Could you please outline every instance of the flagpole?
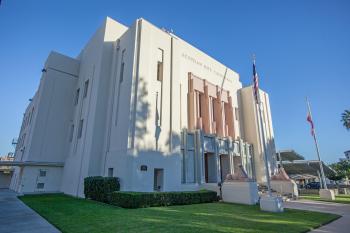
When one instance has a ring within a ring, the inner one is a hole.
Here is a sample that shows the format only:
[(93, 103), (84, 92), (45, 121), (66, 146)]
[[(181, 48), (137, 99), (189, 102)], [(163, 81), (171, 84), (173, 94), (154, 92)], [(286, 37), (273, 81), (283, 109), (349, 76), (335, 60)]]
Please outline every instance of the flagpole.
[[(321, 173), (321, 183), (324, 189), (327, 189), (327, 186), (324, 172), (322, 162), (320, 158), (320, 154), (319, 149), (317, 138), (315, 128), (313, 128), (313, 133), (312, 133), (314, 140), (317, 154), (319, 162), (320, 169)], [(310, 114), (311, 120), (312, 118), (311, 109), (310, 104), (307, 97), (306, 98), (307, 105), (309, 116)]]
[[(264, 157), (265, 167), (265, 172), (267, 183), (268, 192), (268, 196), (272, 196), (271, 193), (270, 174), (268, 164), (267, 151), (266, 144), (265, 133), (262, 116), (262, 104), (260, 96), (260, 89), (258, 86), (256, 95), (257, 93), (258, 100), (256, 103), (256, 104), (258, 108), (258, 112), (259, 116), (258, 116), (260, 123), (261, 138), (262, 140)], [(253, 61), (255, 67), (255, 55), (253, 55)], [(254, 90), (254, 87), (253, 88)]]

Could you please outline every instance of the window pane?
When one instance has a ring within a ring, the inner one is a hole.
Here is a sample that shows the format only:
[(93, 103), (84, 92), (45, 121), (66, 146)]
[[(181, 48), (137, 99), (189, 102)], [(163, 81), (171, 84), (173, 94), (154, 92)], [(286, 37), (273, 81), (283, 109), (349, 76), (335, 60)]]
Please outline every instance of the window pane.
[(77, 89), (75, 99), (75, 103), (73, 104), (77, 105), (79, 100), (79, 97), (80, 89)]
[(123, 80), (124, 66), (124, 61), (121, 65), (120, 76), (119, 82), (121, 83)]
[(113, 168), (108, 168), (108, 177), (113, 177)]
[(80, 120), (79, 125), (78, 134), (78, 138), (81, 138), (82, 134), (83, 124), (83, 120), (84, 119)]
[(41, 177), (45, 177), (46, 175), (46, 171), (44, 170), (40, 170), (39, 174), (40, 172), (39, 176)]
[(186, 158), (185, 157), (186, 171), (186, 183), (193, 183), (195, 182), (194, 169), (195, 162), (194, 159), (194, 151), (187, 151)]
[(70, 133), (69, 140), (71, 143), (73, 139), (74, 129), (74, 124), (72, 124), (70, 129)]
[(87, 80), (86, 82), (85, 80), (84, 89), (84, 99), (87, 95), (89, 83), (89, 80)]

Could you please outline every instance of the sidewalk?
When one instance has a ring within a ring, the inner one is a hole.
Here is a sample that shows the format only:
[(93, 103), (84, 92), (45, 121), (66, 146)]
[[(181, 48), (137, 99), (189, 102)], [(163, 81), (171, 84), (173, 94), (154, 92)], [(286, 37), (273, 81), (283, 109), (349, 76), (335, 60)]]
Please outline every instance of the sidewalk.
[(58, 230), (39, 215), (34, 211), (28, 207), (18, 199), (15, 193), (9, 190), (5, 189), (0, 189), (0, 232), (3, 233), (59, 233), (60, 231)]
[(310, 232), (315, 233), (346, 233), (350, 232), (350, 205), (346, 204), (335, 203), (327, 202), (316, 201), (304, 200), (293, 201), (285, 202), (285, 208), (297, 209), (313, 211), (332, 213), (337, 214), (342, 216), (341, 218), (326, 225), (312, 231)]

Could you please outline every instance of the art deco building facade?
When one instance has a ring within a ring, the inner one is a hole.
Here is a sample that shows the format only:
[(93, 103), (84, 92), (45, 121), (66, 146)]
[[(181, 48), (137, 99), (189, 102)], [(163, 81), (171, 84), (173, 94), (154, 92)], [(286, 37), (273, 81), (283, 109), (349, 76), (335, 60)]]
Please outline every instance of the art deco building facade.
[[(128, 28), (108, 18), (93, 36), (77, 57), (73, 58), (54, 52), (50, 54), (45, 64), (39, 88), (26, 110), (15, 155), (16, 169), (11, 184), (11, 188), (22, 193), (59, 191), (78, 196), (83, 196), (83, 179), (88, 176), (116, 176), (120, 178), (122, 190), (143, 191), (167, 191), (196, 190), (202, 188), (217, 188), (218, 184), (224, 180), (227, 174), (233, 173), (241, 164), (250, 177), (256, 178), (258, 182), (265, 182), (262, 138), (251, 86), (243, 88), (237, 73), (171, 33), (156, 27), (143, 19), (139, 19)], [(268, 95), (261, 90), (263, 106), (263, 118), (269, 163), (272, 173), (275, 169), (275, 154), (273, 130)]]

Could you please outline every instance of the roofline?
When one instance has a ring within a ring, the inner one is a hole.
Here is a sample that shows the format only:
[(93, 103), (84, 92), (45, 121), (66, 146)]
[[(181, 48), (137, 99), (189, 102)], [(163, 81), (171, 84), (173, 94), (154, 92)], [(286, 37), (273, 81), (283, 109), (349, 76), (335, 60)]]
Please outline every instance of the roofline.
[(0, 161), (0, 166), (17, 166), (21, 167), (30, 166), (40, 166), (57, 167), (63, 167), (64, 165), (64, 163), (62, 162), (46, 162), (28, 161)]

